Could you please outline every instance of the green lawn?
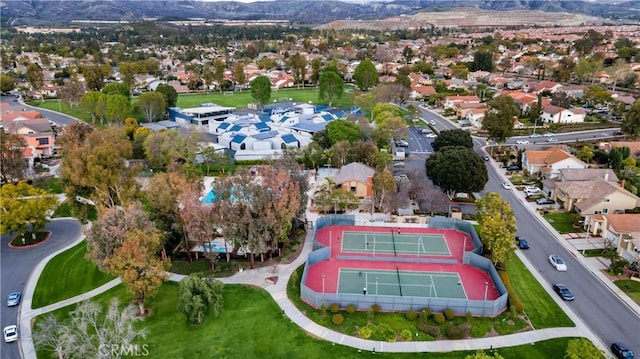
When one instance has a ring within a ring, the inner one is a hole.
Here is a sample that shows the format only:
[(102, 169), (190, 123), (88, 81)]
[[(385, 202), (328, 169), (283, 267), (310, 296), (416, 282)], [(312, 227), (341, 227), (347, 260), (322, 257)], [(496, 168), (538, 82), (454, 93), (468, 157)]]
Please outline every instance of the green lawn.
[(640, 305), (640, 282), (632, 280), (618, 280), (613, 282), (622, 290), (633, 300)]
[[(137, 344), (148, 344), (149, 358), (161, 358), (165, 359), (180, 358), (282, 358), (290, 359), (305, 358), (356, 358), (369, 354), (359, 352), (355, 349), (323, 341), (308, 335), (282, 315), (281, 311), (265, 290), (237, 285), (226, 285), (224, 289), (224, 314), (217, 319), (207, 318), (204, 324), (196, 325), (188, 324), (183, 315), (176, 310), (178, 291), (178, 285), (174, 283), (166, 283), (160, 290), (157, 296), (149, 302), (150, 316), (141, 324), (149, 330), (148, 338), (139, 340)], [(496, 349), (505, 358), (532, 359), (541, 357), (556, 358), (562, 356), (570, 338), (561, 338), (528, 345)], [(465, 351), (433, 354), (429, 353), (376, 353), (376, 357), (385, 358), (442, 358), (446, 359), (463, 358), (473, 352)], [(111, 297), (116, 296), (124, 300), (129, 298), (121, 285), (95, 298), (101, 303), (106, 304)], [(61, 317), (66, 316), (73, 306), (57, 310), (55, 315)], [(38, 351), (38, 358), (47, 358), (46, 352)]]
[(66, 299), (70, 298), (93, 289), (110, 281), (113, 277), (100, 271), (93, 263), (83, 258), (86, 252), (86, 242), (84, 241), (58, 255), (48, 262), (40, 276), (33, 296), (32, 307), (37, 308), (45, 306)]
[(64, 193), (64, 189), (62, 184), (59, 178), (53, 177), (45, 180), (35, 180), (33, 184), (35, 187), (43, 189), (51, 193), (60, 194)]
[(580, 229), (573, 227), (574, 220), (571, 214), (566, 212), (562, 212), (558, 213), (549, 213), (542, 216), (561, 234), (572, 233), (580, 231)]
[(76, 118), (83, 120), (83, 121), (91, 123), (91, 116), (87, 112), (82, 110), (77, 106), (71, 107), (63, 101), (53, 100), (45, 100), (44, 102), (40, 101), (32, 101), (28, 102), (29, 105), (46, 109), (63, 113)]
[(570, 327), (575, 325), (553, 300), (550, 296), (538, 282), (519, 259), (514, 255), (510, 260), (505, 263), (510, 283), (517, 294), (525, 305), (525, 312), (528, 316), (534, 328), (538, 329), (554, 327)]

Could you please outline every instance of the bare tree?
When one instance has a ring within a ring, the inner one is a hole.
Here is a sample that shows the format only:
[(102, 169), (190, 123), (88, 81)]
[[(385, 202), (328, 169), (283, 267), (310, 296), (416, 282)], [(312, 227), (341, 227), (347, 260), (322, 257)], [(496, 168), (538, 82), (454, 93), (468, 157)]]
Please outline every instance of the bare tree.
[(35, 344), (39, 349), (43, 349), (54, 352), (58, 359), (80, 358), (78, 351), (80, 347), (79, 339), (70, 326), (63, 325), (52, 315), (48, 315), (42, 322), (38, 322), (36, 329), (33, 334), (33, 340)]

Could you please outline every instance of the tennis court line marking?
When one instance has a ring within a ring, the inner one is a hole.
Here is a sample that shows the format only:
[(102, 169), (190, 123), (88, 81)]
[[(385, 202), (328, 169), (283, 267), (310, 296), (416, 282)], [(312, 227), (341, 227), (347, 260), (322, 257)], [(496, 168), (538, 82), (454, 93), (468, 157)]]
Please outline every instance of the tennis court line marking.
[[(441, 256), (452, 256), (451, 251), (445, 236), (442, 234), (398, 234), (399, 240), (394, 243), (403, 245), (418, 243), (418, 252), (401, 250), (399, 254), (419, 254)], [(346, 246), (344, 238), (352, 238), (356, 240), (360, 238), (364, 238), (364, 252), (370, 252), (376, 244), (384, 244), (382, 245), (394, 244), (393, 235), (381, 232), (382, 233), (374, 232), (376, 233), (345, 231), (342, 232), (343, 238), (341, 245), (343, 252), (358, 251), (361, 247), (357, 245), (352, 247), (350, 246)], [(427, 251), (424, 243), (424, 239), (429, 237), (443, 241), (446, 248), (446, 252), (442, 251)], [(392, 253), (392, 250), (380, 250), (376, 249), (376, 252), (383, 253)], [(373, 242), (369, 239), (369, 235), (373, 235)], [(386, 240), (379, 240), (378, 237), (379, 237)], [(403, 239), (410, 239), (407, 241), (401, 240)]]
[(458, 275), (458, 283), (460, 283), (460, 286), (466, 299), (468, 300), (469, 296), (468, 298), (466, 291), (464, 287), (464, 285), (459, 275), (459, 273), (457, 273)]

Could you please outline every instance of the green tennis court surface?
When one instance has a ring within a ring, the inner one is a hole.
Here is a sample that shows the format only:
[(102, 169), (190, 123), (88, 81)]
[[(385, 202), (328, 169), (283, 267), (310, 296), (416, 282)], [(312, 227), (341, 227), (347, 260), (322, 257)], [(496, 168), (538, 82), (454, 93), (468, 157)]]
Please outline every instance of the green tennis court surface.
[(372, 233), (354, 232), (344, 231), (341, 243), (341, 252), (369, 252), (374, 253), (397, 254), (429, 255), (452, 256), (444, 236), (439, 234), (403, 234), (388, 232), (390, 233)]
[(388, 270), (350, 269), (340, 268), (339, 272), (338, 285), (338, 293), (351, 294), (362, 294), (366, 287), (366, 295), (406, 296), (467, 299), (466, 294), (460, 280), (458, 273), (427, 272)]

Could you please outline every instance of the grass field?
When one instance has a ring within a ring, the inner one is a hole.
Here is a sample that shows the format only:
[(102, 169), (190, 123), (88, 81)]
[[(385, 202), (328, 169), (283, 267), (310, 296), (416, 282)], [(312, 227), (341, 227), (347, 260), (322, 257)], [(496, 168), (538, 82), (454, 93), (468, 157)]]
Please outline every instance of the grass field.
[(549, 213), (542, 216), (561, 234), (571, 233), (580, 231), (581, 230), (573, 227), (574, 221), (573, 217), (569, 213), (563, 212), (558, 213)]
[[(138, 344), (147, 344), (149, 349), (149, 358), (171, 359), (176, 358), (284, 358), (288, 359), (307, 358), (359, 358), (370, 353), (360, 353), (355, 349), (323, 341), (308, 335), (282, 314), (280, 309), (265, 290), (237, 285), (225, 285), (224, 290), (224, 313), (217, 319), (208, 318), (202, 325), (188, 324), (183, 315), (176, 310), (178, 291), (178, 285), (174, 283), (164, 284), (156, 297), (149, 302), (150, 316), (140, 324), (148, 329), (150, 335), (145, 339), (138, 340)], [(505, 358), (531, 359), (545, 357), (554, 358), (563, 356), (570, 338), (561, 338), (528, 345), (496, 349)], [(468, 351), (442, 353), (376, 353), (377, 358), (426, 358), (461, 359), (472, 353)], [(130, 298), (121, 285), (95, 298), (98, 302), (105, 304), (114, 296), (126, 301)], [(56, 311), (55, 315), (61, 318), (67, 315), (76, 306), (70, 306)], [(39, 350), (37, 358), (47, 358), (47, 353)]]
[(622, 290), (633, 300), (640, 305), (640, 282), (632, 280), (618, 280), (613, 282)]
[(48, 262), (40, 276), (33, 295), (32, 308), (38, 308), (84, 293), (110, 281), (113, 277), (100, 271), (93, 263), (83, 258), (86, 252), (86, 242), (83, 241), (77, 245), (58, 255)]
[[(197, 107), (203, 103), (213, 103), (227, 107), (246, 108), (249, 103), (253, 102), (250, 91), (245, 91), (241, 92), (236, 92), (231, 95), (226, 95), (223, 93), (215, 92), (191, 94), (178, 94), (177, 106), (182, 108)], [(272, 91), (270, 102), (290, 100), (297, 103), (327, 104), (327, 102), (318, 100), (318, 88), (305, 88), (303, 89), (283, 89), (276, 91)], [(54, 100), (45, 100), (44, 102), (40, 101), (33, 101), (29, 102), (30, 105), (64, 113), (90, 123), (92, 122), (91, 116), (77, 106), (72, 108), (62, 101)], [(352, 107), (354, 95), (350, 93), (346, 93), (339, 99), (335, 100), (332, 106), (337, 107)], [(137, 117), (133, 112), (130, 116)], [(134, 97), (132, 104), (137, 101)]]
[(525, 306), (525, 311), (535, 329), (555, 327), (570, 327), (575, 325), (553, 300), (550, 296), (538, 282), (519, 259), (514, 255), (510, 260), (505, 262), (510, 283), (517, 294), (521, 299)]

